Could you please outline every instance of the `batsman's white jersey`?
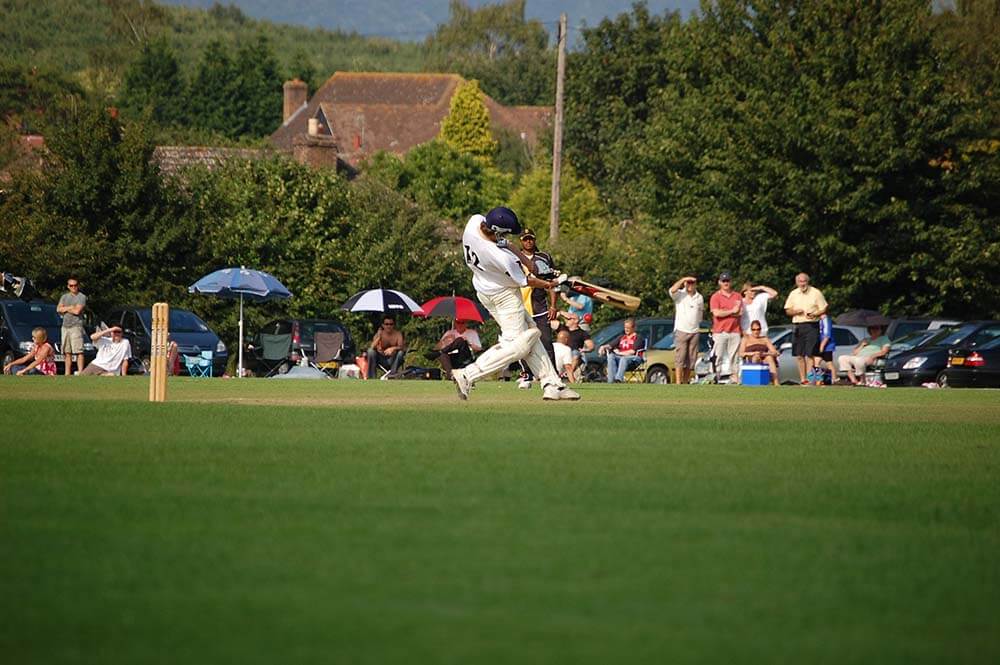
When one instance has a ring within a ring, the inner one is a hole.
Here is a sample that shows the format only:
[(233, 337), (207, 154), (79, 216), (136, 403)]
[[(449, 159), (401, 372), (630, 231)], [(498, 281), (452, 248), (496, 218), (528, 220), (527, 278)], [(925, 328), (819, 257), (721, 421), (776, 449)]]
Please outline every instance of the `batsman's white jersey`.
[(479, 215), (473, 215), (468, 222), (463, 233), (463, 250), (466, 263), (473, 274), (473, 285), (478, 293), (495, 294), (504, 289), (513, 287), (521, 288), (527, 285), (526, 277), (517, 258), (511, 253), (496, 246), (494, 242), (483, 236), (480, 228), (486, 217)]
[(505, 368), (512, 363), (524, 360), (544, 387), (549, 385), (564, 386), (539, 339), (539, 330), (525, 309), (520, 289), (528, 284), (526, 277), (517, 258), (510, 252), (500, 248), (481, 233), (480, 226), (486, 219), (481, 215), (473, 215), (468, 222), (463, 233), (463, 248), (465, 261), (473, 275), (473, 282), (478, 298), (500, 326), (500, 338), (498, 343), (480, 355), (476, 361), (462, 370), (465, 376), (473, 382), (482, 377)]

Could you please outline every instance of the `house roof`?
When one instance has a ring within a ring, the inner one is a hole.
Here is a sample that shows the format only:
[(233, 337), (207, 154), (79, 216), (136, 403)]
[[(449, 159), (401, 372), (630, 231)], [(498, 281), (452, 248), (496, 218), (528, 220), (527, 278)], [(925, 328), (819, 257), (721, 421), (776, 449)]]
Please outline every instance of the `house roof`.
[[(321, 114), (330, 122), (329, 130), (338, 141), (340, 152), (348, 163), (356, 164), (367, 155), (382, 150), (401, 154), (438, 136), (442, 122), (448, 113), (451, 97), (464, 79), (455, 74), (369, 73), (335, 72), (311, 98), (304, 109), (298, 111), (269, 138), (276, 148), (290, 150), (295, 136), (307, 133), (308, 120)], [(552, 107), (515, 106), (507, 107), (484, 95), (493, 125), (523, 134), (526, 141), (534, 143), (540, 130), (551, 122)]]
[(169, 175), (174, 175), (182, 169), (195, 165), (201, 165), (211, 169), (216, 168), (229, 159), (255, 160), (264, 158), (273, 154), (273, 150), (256, 148), (237, 148), (194, 146), (157, 146), (154, 150), (152, 159), (159, 167), (162, 173)]

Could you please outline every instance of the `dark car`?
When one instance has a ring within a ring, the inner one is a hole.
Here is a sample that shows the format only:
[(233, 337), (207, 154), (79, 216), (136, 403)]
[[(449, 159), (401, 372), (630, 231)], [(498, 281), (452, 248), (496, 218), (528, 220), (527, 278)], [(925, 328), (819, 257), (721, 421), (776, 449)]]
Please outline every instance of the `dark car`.
[[(61, 334), (62, 318), (56, 311), (56, 305), (42, 300), (27, 301), (11, 299), (0, 300), (0, 356), (4, 365), (22, 356), (33, 348), (32, 331), (35, 327), (44, 327), (56, 353), (56, 362), (61, 363), (65, 360), (61, 352)], [(96, 355), (96, 349), (88, 337), (84, 343), (84, 355), (85, 363), (92, 361)], [(75, 362), (72, 369), (76, 370)]]
[(894, 341), (903, 336), (913, 332), (929, 330), (934, 331), (957, 326), (961, 323), (956, 320), (924, 318), (902, 318), (898, 319), (893, 319), (888, 326), (885, 333), (888, 338)]
[[(168, 330), (170, 339), (178, 344), (178, 353), (188, 356), (198, 356), (204, 351), (212, 351), (212, 376), (221, 376), (225, 371), (229, 356), (226, 346), (209, 326), (195, 314), (187, 310), (171, 308), (169, 312)], [(142, 371), (139, 366), (148, 369), (150, 353), (151, 332), (151, 307), (128, 306), (114, 309), (105, 317), (105, 323), (110, 326), (120, 326), (131, 345), (133, 359), (140, 362), (130, 362), (130, 373)], [(185, 364), (181, 362), (181, 371), (185, 372)]]
[(949, 364), (944, 376), (946, 385), (950, 387), (987, 388), (1000, 388), (1000, 335), (992, 340), (972, 348), (955, 348), (950, 351)]
[(974, 349), (991, 341), (1000, 334), (1000, 322), (994, 321), (967, 322), (955, 329), (934, 337), (924, 345), (891, 357), (886, 361), (883, 372), (884, 380), (887, 386), (919, 386), (924, 383), (935, 382), (941, 385), (947, 385), (948, 379), (945, 371), (948, 367), (950, 349)]
[[(335, 319), (288, 319), (272, 320), (263, 326), (248, 343), (244, 352), (244, 367), (255, 375), (260, 376), (266, 375), (273, 370), (282, 371), (301, 361), (304, 353), (309, 359), (313, 359), (315, 351), (315, 332), (343, 333), (344, 337), (344, 345), (340, 358), (353, 362), (356, 353), (353, 340), (347, 327)], [(283, 361), (268, 360), (263, 357), (263, 346), (261, 342), (261, 334), (278, 335), (291, 335), (291, 345), (287, 358)]]

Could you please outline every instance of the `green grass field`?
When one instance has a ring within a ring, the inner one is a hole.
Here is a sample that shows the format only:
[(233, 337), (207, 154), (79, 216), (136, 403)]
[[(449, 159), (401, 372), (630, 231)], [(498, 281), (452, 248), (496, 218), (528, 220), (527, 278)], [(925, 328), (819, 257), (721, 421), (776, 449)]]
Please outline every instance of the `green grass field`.
[(507, 384), (482, 384), (464, 404), (445, 383), (171, 380), (168, 404), (148, 404), (145, 379), (0, 379), (5, 427), (0, 439), (0, 647), (3, 663), (831, 663), (995, 663), (1000, 661), (1000, 393), (961, 391), (584, 385), (580, 403), (546, 403)]

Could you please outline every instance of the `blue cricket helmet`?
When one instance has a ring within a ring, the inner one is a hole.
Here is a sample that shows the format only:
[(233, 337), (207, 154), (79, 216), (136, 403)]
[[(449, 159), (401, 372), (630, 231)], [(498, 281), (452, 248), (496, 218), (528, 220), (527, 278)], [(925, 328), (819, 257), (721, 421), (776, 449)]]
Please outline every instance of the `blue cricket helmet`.
[(511, 234), (516, 235), (520, 234), (522, 228), (515, 213), (511, 209), (504, 207), (496, 207), (488, 212), (485, 217), (487, 227), (493, 232), (499, 235)]

